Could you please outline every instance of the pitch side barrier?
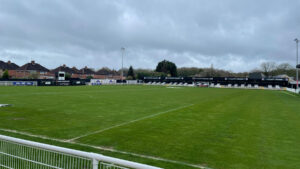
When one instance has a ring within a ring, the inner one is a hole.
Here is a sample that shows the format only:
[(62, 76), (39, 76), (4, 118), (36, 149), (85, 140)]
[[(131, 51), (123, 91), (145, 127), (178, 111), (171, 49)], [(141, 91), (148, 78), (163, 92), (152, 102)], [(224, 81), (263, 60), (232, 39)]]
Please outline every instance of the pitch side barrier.
[(62, 80), (46, 79), (39, 79), (38, 82), (38, 86), (73, 86), (84, 85), (86, 84), (86, 80), (82, 79), (72, 78), (74, 79)]
[(86, 84), (86, 80), (84, 79), (72, 79), (61, 81), (56, 80), (52, 79), (7, 79), (9, 80), (0, 79), (0, 86), (71, 86), (84, 85)]
[(13, 169), (76, 169), (142, 169), (161, 169), (161, 168), (156, 167), (134, 162), (106, 156), (99, 154), (81, 151), (60, 147), (21, 139), (0, 135), (0, 168)]
[(231, 84), (233, 85), (235, 84), (239, 86), (243, 85), (247, 86), (248, 85), (255, 85), (267, 87), (271, 85), (272, 86), (290, 87), (289, 86), (289, 82), (287, 78), (268, 78), (256, 79), (252, 78), (236, 77), (144, 77), (144, 82), (147, 83), (185, 83), (189, 84), (204, 83), (225, 85), (226, 86)]
[(0, 79), (0, 86), (37, 86), (38, 84), (39, 83), (35, 80), (27, 79)]

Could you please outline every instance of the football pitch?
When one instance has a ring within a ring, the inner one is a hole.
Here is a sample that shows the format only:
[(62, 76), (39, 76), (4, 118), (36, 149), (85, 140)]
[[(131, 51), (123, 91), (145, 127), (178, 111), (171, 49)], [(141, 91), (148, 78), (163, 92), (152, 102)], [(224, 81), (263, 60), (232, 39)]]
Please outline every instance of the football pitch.
[(180, 87), (171, 88), (163, 86), (82, 86), (78, 87), (0, 87), (0, 104), (9, 104), (13, 106), (0, 108), (0, 134), (62, 146), (81, 150), (94, 152), (169, 169), (186, 169), (199, 168), (222, 169), (295, 169), (300, 167), (300, 97), (284, 91), (228, 89)]

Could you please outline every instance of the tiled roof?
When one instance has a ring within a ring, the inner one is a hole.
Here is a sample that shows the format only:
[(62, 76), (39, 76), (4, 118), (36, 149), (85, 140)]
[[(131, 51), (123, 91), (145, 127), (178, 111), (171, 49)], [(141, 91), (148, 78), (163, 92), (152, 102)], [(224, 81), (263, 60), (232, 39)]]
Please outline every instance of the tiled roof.
[(17, 69), (20, 70), (33, 70), (43, 72), (48, 72), (50, 71), (46, 68), (37, 63), (36, 63), (33, 61), (24, 65)]
[(65, 65), (64, 65), (57, 67), (57, 68), (52, 70), (51, 72), (54, 73), (61, 71), (71, 74), (79, 73), (78, 72), (78, 70), (71, 68)]
[(91, 69), (87, 67), (85, 67), (79, 70), (81, 74), (96, 74), (94, 73), (96, 72)]
[(14, 63), (10, 62), (11, 61), (6, 62), (0, 61), (0, 69), (7, 70), (15, 70), (19, 68), (19, 66)]
[(74, 71), (74, 73), (80, 74), (78, 73), (80, 73), (78, 69), (75, 67), (70, 68)]
[(99, 70), (95, 73), (98, 75), (107, 75), (111, 74), (111, 70), (106, 68), (103, 68)]
[(103, 68), (99, 70), (95, 73), (98, 75), (119, 75), (119, 73), (115, 70), (111, 70), (107, 68)]

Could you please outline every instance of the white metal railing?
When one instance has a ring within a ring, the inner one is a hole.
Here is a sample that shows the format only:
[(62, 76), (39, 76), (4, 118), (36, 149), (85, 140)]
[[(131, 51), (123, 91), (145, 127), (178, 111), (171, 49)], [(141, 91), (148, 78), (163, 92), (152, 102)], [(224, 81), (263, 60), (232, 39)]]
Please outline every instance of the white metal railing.
[(299, 88), (298, 90), (291, 88), (286, 88), (287, 91), (295, 93), (299, 93), (300, 92)]
[(128, 168), (137, 169), (162, 169), (160, 168), (151, 166), (134, 162), (129, 161), (106, 156), (99, 154), (80, 151), (56, 146), (25, 140), (2, 135), (0, 135), (0, 169), (130, 169)]

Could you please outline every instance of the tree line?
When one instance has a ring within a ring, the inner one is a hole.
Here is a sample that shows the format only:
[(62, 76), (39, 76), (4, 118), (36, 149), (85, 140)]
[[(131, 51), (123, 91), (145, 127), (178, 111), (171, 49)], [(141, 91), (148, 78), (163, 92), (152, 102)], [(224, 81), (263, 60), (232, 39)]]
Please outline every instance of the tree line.
[(259, 67), (248, 72), (238, 72), (238, 73), (221, 69), (216, 69), (212, 66), (209, 68), (186, 67), (177, 68), (177, 66), (172, 62), (165, 60), (158, 63), (155, 70), (149, 69), (135, 69), (135, 71), (131, 65), (126, 75), (129, 79), (138, 79), (142, 80), (144, 77), (157, 76), (166, 77), (170, 76), (175, 77), (179, 76), (182, 77), (248, 77), (250, 73), (258, 72), (263, 74), (267, 77), (272, 77), (280, 75), (286, 75), (290, 77), (294, 77), (295, 79), (296, 74), (296, 70), (293, 66), (288, 63), (277, 64), (274, 62), (266, 62), (262, 63)]

